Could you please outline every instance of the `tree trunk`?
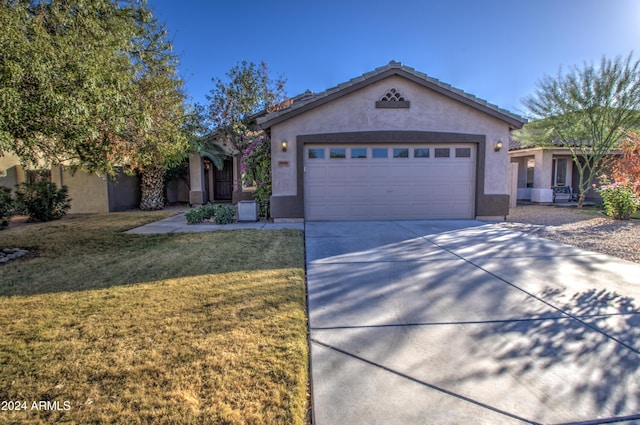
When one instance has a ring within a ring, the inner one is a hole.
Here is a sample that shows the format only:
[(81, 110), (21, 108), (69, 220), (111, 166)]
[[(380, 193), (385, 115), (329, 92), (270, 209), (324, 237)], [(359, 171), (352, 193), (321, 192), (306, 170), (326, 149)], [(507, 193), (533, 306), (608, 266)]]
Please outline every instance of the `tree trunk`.
[(577, 209), (582, 209), (584, 201), (586, 197), (587, 192), (586, 191), (582, 191), (579, 196), (578, 198), (578, 202)]
[(151, 168), (145, 169), (141, 171), (141, 197), (140, 210), (156, 210), (163, 209), (165, 205), (164, 188), (164, 176), (166, 171), (162, 168), (155, 167)]

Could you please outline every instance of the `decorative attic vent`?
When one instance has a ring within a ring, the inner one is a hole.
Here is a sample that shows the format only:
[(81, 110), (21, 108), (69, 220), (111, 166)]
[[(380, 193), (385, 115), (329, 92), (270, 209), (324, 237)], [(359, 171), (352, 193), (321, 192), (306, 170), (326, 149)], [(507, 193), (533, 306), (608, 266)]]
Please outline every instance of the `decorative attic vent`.
[(381, 101), (405, 101), (405, 99), (401, 94), (396, 88), (392, 88), (382, 97)]
[(380, 100), (376, 102), (376, 108), (410, 108), (410, 102), (406, 100), (404, 96), (395, 88), (390, 88)]

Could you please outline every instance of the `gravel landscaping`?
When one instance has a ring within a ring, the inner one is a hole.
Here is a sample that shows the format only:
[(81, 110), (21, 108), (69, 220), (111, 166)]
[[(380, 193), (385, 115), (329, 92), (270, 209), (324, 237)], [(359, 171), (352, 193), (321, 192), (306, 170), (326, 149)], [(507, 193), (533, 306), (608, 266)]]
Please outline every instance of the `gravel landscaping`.
[(640, 220), (615, 220), (603, 215), (598, 209), (584, 207), (581, 211), (574, 207), (527, 205), (511, 209), (506, 221), (500, 224), (505, 227), (550, 239), (581, 248), (618, 257), (627, 260), (640, 263)]

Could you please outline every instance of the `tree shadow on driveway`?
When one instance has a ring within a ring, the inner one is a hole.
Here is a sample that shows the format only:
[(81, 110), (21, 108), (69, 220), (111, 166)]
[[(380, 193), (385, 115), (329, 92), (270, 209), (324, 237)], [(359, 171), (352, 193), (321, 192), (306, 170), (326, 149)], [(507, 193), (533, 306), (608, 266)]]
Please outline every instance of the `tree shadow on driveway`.
[[(501, 373), (509, 373), (527, 385), (537, 387), (548, 394), (555, 404), (568, 406), (583, 420), (592, 420), (640, 414), (640, 352), (637, 345), (640, 340), (640, 317), (634, 299), (614, 292), (601, 289), (590, 289), (583, 292), (575, 293), (567, 303), (555, 306), (571, 315), (564, 318), (550, 320), (532, 312), (526, 320), (497, 322), (485, 325), (473, 331), (472, 337), (493, 353), (494, 357), (504, 365)], [(543, 291), (543, 298), (551, 298), (561, 291), (555, 288)], [(583, 416), (581, 412), (598, 411), (598, 418)], [(497, 344), (495, 335), (501, 335), (508, 344)], [(542, 379), (554, 375), (561, 379)]]

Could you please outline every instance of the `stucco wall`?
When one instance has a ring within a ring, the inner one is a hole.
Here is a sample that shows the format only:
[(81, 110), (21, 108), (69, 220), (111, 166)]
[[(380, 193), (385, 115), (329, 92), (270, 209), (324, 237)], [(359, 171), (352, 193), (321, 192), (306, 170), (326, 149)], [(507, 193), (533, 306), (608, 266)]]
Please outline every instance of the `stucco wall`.
[(4, 155), (0, 157), (0, 186), (7, 187), (14, 190), (17, 184), (24, 182), (24, 170), (19, 164), (19, 158), (10, 153), (4, 153)]
[[(296, 167), (298, 167), (296, 153), (296, 135), (342, 132), (394, 130), (409, 131), (429, 131), (486, 135), (486, 140), (484, 190), (486, 194), (508, 194), (508, 152), (509, 128), (507, 124), (497, 119), (399, 76), (392, 76), (276, 125), (271, 128), (272, 152), (273, 196), (289, 196), (297, 194)], [(392, 87), (397, 88), (411, 104), (410, 108), (396, 109), (376, 108), (375, 103)], [(504, 145), (501, 151), (495, 152), (493, 147), (500, 138)], [(281, 143), (284, 139), (288, 142), (287, 152), (282, 152)]]
[(92, 213), (102, 213), (109, 212), (107, 182), (105, 178), (79, 171), (72, 173), (59, 167), (52, 167), (51, 174), (51, 180), (59, 187), (65, 184), (68, 188), (69, 197), (72, 199), (71, 204), (70, 214)]

